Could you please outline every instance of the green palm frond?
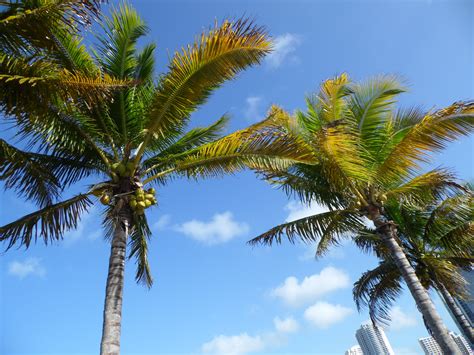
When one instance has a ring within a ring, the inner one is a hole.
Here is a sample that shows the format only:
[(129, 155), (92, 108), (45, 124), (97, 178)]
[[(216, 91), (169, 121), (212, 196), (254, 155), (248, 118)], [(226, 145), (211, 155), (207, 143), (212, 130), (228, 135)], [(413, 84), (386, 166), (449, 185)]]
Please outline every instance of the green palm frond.
[(231, 173), (248, 167), (260, 171), (282, 171), (296, 162), (312, 162), (312, 154), (302, 140), (297, 137), (284, 133), (277, 122), (282, 122), (283, 117), (272, 115), (268, 118), (243, 130), (237, 131), (218, 140), (201, 146), (183, 154), (174, 161), (171, 168), (147, 177), (145, 183), (168, 174), (183, 174), (189, 177), (208, 177), (219, 176), (225, 173)]
[(373, 146), (378, 136), (375, 132), (380, 129), (384, 122), (390, 118), (393, 106), (395, 102), (395, 97), (406, 90), (395, 77), (389, 76), (383, 76), (360, 83), (352, 83), (350, 86), (351, 91), (350, 100), (350, 110), (357, 126), (362, 141), (367, 149), (373, 149), (377, 152), (378, 148)]
[(359, 280), (355, 282), (353, 290), (353, 297), (359, 311), (364, 307), (368, 307), (370, 318), (374, 324), (388, 324), (390, 321), (390, 312), (391, 306), (396, 299), (402, 292), (402, 282), (401, 275), (396, 266), (393, 262), (386, 261), (381, 263), (375, 268), (363, 273)]
[(225, 115), (208, 127), (198, 127), (191, 130), (175, 141), (170, 141), (159, 153), (152, 157), (147, 159), (142, 163), (146, 173), (156, 174), (161, 171), (157, 169), (163, 165), (169, 167), (169, 162), (173, 156), (179, 157), (179, 155), (188, 153), (188, 151), (199, 147), (203, 145), (217, 140), (229, 121), (229, 117)]
[(136, 260), (137, 270), (135, 279), (137, 283), (142, 283), (149, 287), (153, 285), (153, 280), (148, 260), (148, 242), (151, 236), (151, 231), (148, 225), (145, 214), (138, 216), (134, 216), (134, 219), (132, 229), (129, 240), (130, 251), (129, 254), (129, 259), (135, 256)]
[(16, 148), (0, 138), (0, 181), (3, 181), (6, 189), (14, 189), (18, 194), (36, 202), (42, 206), (51, 204), (53, 200), (59, 196), (60, 186), (58, 179), (45, 163), (48, 161), (48, 156), (26, 152)]
[(208, 98), (212, 91), (221, 86), (224, 82), (233, 78), (241, 71), (250, 66), (259, 63), (270, 50), (271, 46), (266, 33), (260, 28), (255, 26), (248, 20), (243, 19), (233, 22), (226, 21), (221, 25), (200, 36), (193, 45), (175, 54), (170, 64), (168, 73), (161, 78), (146, 126), (147, 132), (144, 138), (144, 142), (138, 152), (136, 160), (139, 160), (148, 144), (155, 138), (166, 136), (166, 132), (180, 131), (180, 127), (184, 126), (192, 112)]
[(87, 194), (80, 194), (72, 198), (52, 205), (49, 205), (35, 212), (29, 214), (9, 224), (0, 227), (0, 242), (5, 242), (8, 249), (16, 244), (23, 245), (28, 248), (33, 240), (35, 241), (39, 238), (43, 239), (46, 244), (63, 238), (64, 232), (76, 228), (80, 220), (82, 214), (87, 211), (92, 203)]
[[(252, 239), (248, 243), (251, 245), (262, 244), (271, 245), (275, 242), (279, 244), (282, 242), (282, 237), (285, 235), (291, 243), (295, 243), (295, 241), (299, 240), (305, 243), (310, 243), (319, 242), (323, 236), (326, 241), (322, 242), (326, 245), (338, 243), (338, 239), (344, 238), (348, 233), (352, 233), (363, 227), (363, 223), (359, 217), (357, 212), (346, 210), (334, 210), (303, 218), (290, 222), (285, 223), (275, 227), (264, 233)], [(321, 254), (326, 250), (325, 246), (321, 246)]]
[(34, 1), (15, 1), (2, 1), (0, 12), (0, 48), (2, 51), (15, 52), (27, 52), (31, 51), (33, 47), (47, 49), (55, 46), (53, 40), (55, 34), (66, 31), (71, 32), (77, 32), (79, 28), (86, 25), (90, 25), (93, 19), (97, 18), (100, 8), (100, 1), (92, 0), (56, 0)]

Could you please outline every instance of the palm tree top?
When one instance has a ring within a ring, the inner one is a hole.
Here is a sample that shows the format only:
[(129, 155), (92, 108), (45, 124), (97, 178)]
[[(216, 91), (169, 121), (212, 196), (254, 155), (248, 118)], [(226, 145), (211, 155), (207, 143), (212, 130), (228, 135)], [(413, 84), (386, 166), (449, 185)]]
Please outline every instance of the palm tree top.
[(388, 201), (414, 201), (431, 200), (449, 189), (456, 190), (459, 186), (454, 175), (448, 169), (438, 168), (422, 173), (422, 165), (430, 161), (431, 153), (436, 152), (458, 137), (468, 135), (474, 128), (474, 102), (457, 102), (443, 109), (425, 112), (418, 108), (396, 109), (397, 96), (407, 90), (394, 76), (381, 76), (362, 82), (351, 82), (346, 73), (323, 82), (318, 93), (308, 97), (306, 111), (297, 111), (293, 117), (287, 114), (289, 123), (283, 130), (301, 138), (308, 150), (313, 151), (311, 163), (298, 163), (284, 170), (262, 174), (269, 182), (284, 189), (288, 194), (298, 196), (304, 203), (319, 203), (330, 207), (329, 212), (288, 223), (278, 226), (252, 240), (250, 244), (279, 242), (285, 233), (291, 242), (299, 238), (306, 242), (319, 241), (321, 248), (318, 252), (321, 256), (330, 244), (364, 227), (363, 216), (368, 215), (370, 207), (380, 208)]
[[(269, 171), (284, 168), (294, 162), (307, 160), (309, 152), (288, 136), (267, 134), (277, 130), (274, 117), (219, 139), (228, 120), (228, 116), (223, 116), (210, 126), (187, 130), (190, 115), (207, 100), (213, 91), (248, 67), (259, 63), (273, 47), (265, 30), (247, 19), (227, 20), (202, 33), (192, 44), (173, 54), (167, 72), (156, 78), (154, 74), (154, 57), (155, 45), (151, 43), (138, 48), (138, 40), (149, 32), (146, 24), (130, 6), (123, 4), (113, 10), (111, 16), (103, 22), (103, 33), (99, 35), (97, 49), (91, 52), (74, 36), (56, 37), (60, 44), (53, 60), (67, 67), (73, 75), (84, 76), (93, 71), (125, 85), (120, 85), (106, 95), (96, 97), (94, 102), (80, 95), (64, 100), (61, 96), (48, 100), (47, 110), (33, 110), (12, 118), (18, 130), (17, 135), (26, 141), (30, 149), (22, 151), (4, 141), (0, 141), (0, 151), (6, 158), (0, 167), (1, 177), (11, 189), (41, 205), (40, 210), (0, 228), (0, 241), (6, 241), (8, 247), (23, 245), (27, 247), (38, 238), (48, 242), (62, 238), (65, 231), (76, 227), (80, 217), (94, 202), (91, 196), (96, 195), (106, 206), (104, 222), (107, 231), (115, 225), (119, 215), (124, 211), (133, 215), (131, 223), (131, 255), (138, 258), (137, 280), (151, 284), (146, 255), (147, 247), (146, 242), (150, 234), (144, 210), (157, 202), (152, 184), (163, 184), (172, 176), (201, 177), (214, 176), (251, 166)], [(87, 177), (96, 177), (97, 181), (80, 194), (68, 200), (57, 202), (63, 189)]]

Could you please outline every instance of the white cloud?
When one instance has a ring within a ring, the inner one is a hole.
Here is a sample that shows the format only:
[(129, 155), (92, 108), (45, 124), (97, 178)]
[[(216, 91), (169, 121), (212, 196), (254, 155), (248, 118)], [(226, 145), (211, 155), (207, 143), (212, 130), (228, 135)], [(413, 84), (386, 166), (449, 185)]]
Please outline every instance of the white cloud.
[(256, 96), (251, 96), (246, 98), (246, 106), (244, 110), (244, 117), (249, 121), (255, 122), (260, 120), (263, 119), (263, 115), (261, 109), (262, 101), (262, 97)]
[(207, 353), (231, 355), (236, 355), (259, 351), (263, 350), (265, 348), (265, 344), (261, 336), (250, 336), (246, 333), (241, 333), (243, 334), (231, 336), (221, 335), (215, 337), (210, 341), (202, 345), (202, 352)]
[(343, 320), (345, 318), (353, 313), (353, 309), (345, 307), (341, 305), (336, 305), (325, 302), (318, 302), (305, 310), (304, 315), (305, 319), (317, 327), (324, 329)]
[(288, 60), (297, 61), (298, 57), (294, 54), (297, 47), (302, 43), (300, 36), (289, 33), (284, 34), (274, 38), (274, 50), (266, 58), (267, 62), (271, 68), (277, 68), (281, 66), (284, 61)]
[(285, 222), (289, 222), (297, 220), (306, 217), (322, 213), (329, 211), (327, 208), (316, 203), (313, 203), (309, 205), (305, 205), (300, 202), (295, 201), (291, 201), (284, 207), (289, 213), (285, 221)]
[(41, 264), (41, 259), (37, 258), (31, 257), (22, 262), (18, 261), (14, 261), (9, 263), (8, 268), (8, 274), (15, 276), (21, 279), (23, 279), (29, 275), (37, 276), (40, 277), (44, 277), (46, 274), (46, 269)]
[(163, 214), (165, 215), (160, 216), (158, 220), (154, 223), (152, 228), (156, 230), (162, 230), (166, 228), (169, 224), (171, 219), (171, 216), (167, 214)]
[(283, 319), (278, 318), (280, 317), (275, 317), (273, 321), (274, 322), (275, 330), (279, 333), (294, 333), (298, 331), (299, 329), (299, 324), (294, 318), (290, 317)]
[(397, 330), (404, 329), (404, 328), (416, 326), (417, 323), (416, 318), (402, 311), (402, 309), (398, 306), (394, 306), (390, 311), (390, 317), (391, 321), (390, 323), (389, 330)]
[(176, 227), (176, 230), (200, 242), (210, 245), (221, 244), (229, 241), (238, 236), (245, 235), (250, 230), (246, 223), (235, 221), (232, 213), (228, 211), (227, 212), (215, 214), (209, 222), (200, 221), (195, 219), (184, 223)]
[(325, 267), (319, 274), (315, 274), (304, 278), (300, 283), (295, 276), (287, 277), (283, 284), (272, 290), (270, 294), (283, 300), (286, 304), (294, 306), (299, 306), (312, 301), (326, 294), (336, 290), (348, 287), (350, 285), (349, 276), (342, 270), (332, 267)]

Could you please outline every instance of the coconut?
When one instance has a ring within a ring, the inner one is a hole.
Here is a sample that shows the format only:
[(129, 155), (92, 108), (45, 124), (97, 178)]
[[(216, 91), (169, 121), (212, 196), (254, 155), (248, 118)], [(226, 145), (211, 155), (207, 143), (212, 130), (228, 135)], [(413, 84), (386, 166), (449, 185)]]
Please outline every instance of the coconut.
[(135, 209), (137, 205), (137, 201), (135, 200), (130, 200), (129, 204), (132, 209)]
[(152, 204), (151, 200), (146, 199), (144, 202), (145, 202), (146, 207), (150, 207)]
[(145, 201), (138, 201), (137, 204), (137, 206), (141, 206), (139, 207), (144, 208), (146, 207), (146, 205)]
[(106, 194), (105, 194), (101, 196), (100, 201), (101, 203), (105, 205), (109, 204), (110, 200), (110, 196)]
[(145, 199), (152, 200), (154, 197), (154, 195), (152, 194), (146, 194), (144, 195)]

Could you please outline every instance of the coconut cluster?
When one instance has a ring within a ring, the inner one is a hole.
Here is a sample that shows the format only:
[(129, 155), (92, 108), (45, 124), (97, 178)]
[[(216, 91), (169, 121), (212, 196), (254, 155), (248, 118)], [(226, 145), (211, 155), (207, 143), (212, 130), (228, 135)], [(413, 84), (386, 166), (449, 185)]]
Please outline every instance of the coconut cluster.
[(146, 191), (140, 188), (135, 190), (134, 194), (129, 197), (129, 204), (131, 209), (137, 214), (143, 214), (144, 210), (149, 207), (156, 204), (157, 202), (155, 195), (155, 189), (151, 188)]
[(130, 177), (134, 175), (135, 171), (135, 164), (132, 162), (119, 162), (121, 163), (116, 163), (112, 164), (112, 171), (117, 175), (120, 177)]

